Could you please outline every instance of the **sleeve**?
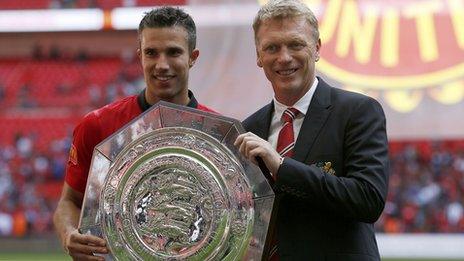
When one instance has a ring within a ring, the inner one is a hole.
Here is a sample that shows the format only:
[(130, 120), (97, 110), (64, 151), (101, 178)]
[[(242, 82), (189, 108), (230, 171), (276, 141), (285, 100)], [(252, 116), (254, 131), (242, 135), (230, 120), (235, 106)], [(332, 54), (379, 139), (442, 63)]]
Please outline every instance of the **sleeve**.
[(101, 135), (100, 134), (99, 121), (94, 112), (86, 115), (82, 121), (77, 125), (73, 132), (73, 139), (70, 150), (66, 170), (65, 181), (68, 185), (77, 191), (84, 193), (85, 191), (87, 180), (89, 170), (94, 147), (98, 144)]
[(351, 113), (344, 134), (344, 145), (343, 162), (344, 176), (327, 175), (320, 167), (313, 165), (307, 165), (287, 157), (280, 167), (277, 175), (276, 190), (293, 195), (320, 209), (332, 212), (336, 215), (357, 220), (361, 222), (373, 223), (378, 219), (384, 208), (387, 192), (389, 164), (388, 157), (388, 143), (386, 133), (386, 123), (385, 116), (380, 104), (372, 98), (367, 98)]

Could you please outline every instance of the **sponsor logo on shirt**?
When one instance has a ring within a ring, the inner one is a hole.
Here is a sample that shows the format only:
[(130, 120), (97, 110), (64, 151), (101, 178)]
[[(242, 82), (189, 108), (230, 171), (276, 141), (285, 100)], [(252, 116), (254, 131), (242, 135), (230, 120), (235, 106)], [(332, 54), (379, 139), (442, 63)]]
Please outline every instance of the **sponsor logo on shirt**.
[(77, 160), (77, 152), (76, 148), (72, 143), (69, 153), (69, 157), (68, 161), (72, 164), (74, 165), (78, 165)]

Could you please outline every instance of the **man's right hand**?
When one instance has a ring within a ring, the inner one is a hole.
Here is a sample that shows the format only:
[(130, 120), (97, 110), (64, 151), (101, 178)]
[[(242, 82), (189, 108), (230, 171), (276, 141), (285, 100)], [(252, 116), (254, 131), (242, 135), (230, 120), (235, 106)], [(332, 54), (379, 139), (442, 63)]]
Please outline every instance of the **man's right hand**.
[(54, 215), (54, 224), (63, 246), (66, 252), (75, 260), (104, 260), (104, 258), (100, 256), (96, 256), (93, 254), (104, 254), (108, 253), (105, 240), (101, 238), (92, 235), (80, 234), (76, 228), (78, 227), (79, 220), (84, 194), (73, 189), (66, 183), (63, 185), (63, 191)]
[(108, 250), (104, 239), (91, 235), (80, 234), (77, 229), (67, 234), (64, 244), (64, 248), (73, 259), (74, 260), (106, 260), (100, 256), (96, 256), (93, 254), (107, 254)]

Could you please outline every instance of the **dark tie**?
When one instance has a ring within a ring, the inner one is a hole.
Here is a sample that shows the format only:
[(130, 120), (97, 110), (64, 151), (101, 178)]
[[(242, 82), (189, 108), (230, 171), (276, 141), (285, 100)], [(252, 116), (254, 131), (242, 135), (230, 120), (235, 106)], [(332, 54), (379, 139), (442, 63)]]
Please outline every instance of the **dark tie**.
[[(277, 144), (277, 152), (283, 157), (293, 157), (293, 151), (295, 140), (294, 138), (293, 121), (299, 113), (298, 109), (292, 108), (287, 108), (284, 112), (281, 118), (284, 124), (282, 128), (279, 133)], [(276, 261), (280, 259), (277, 252), (277, 240), (276, 227), (272, 236), (271, 242), (271, 246), (269, 254), (269, 261)], [(275, 180), (275, 172), (273, 176)]]

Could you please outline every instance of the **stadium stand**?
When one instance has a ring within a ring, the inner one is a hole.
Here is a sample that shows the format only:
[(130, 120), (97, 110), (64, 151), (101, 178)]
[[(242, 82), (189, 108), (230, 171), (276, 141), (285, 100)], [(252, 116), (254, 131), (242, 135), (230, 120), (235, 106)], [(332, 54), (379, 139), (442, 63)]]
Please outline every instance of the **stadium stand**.
[[(0, 59), (0, 236), (26, 237), (53, 233), (51, 220), (61, 189), (72, 129), (80, 118), (87, 112), (122, 97), (134, 93), (144, 87), (138, 62), (117, 57), (90, 57), (84, 53), (70, 54), (54, 48), (52, 52), (44, 53), (39, 49), (29, 58), (16, 58)], [(394, 233), (412, 232), (417, 233), (464, 233), (464, 140), (414, 140), (414, 141), (390, 141), (391, 170), (388, 200), (384, 212), (376, 226), (377, 232)], [(150, 6), (162, 4), (179, 5), (185, 4), (185, 0), (156, 1), (142, 0), (24, 0), (20, 1), (0, 1), (0, 10), (66, 8), (97, 8), (107, 9), (126, 6)]]
[[(94, 101), (95, 92), (102, 92), (107, 89), (108, 95), (114, 95), (105, 87), (115, 81), (120, 85), (128, 84), (139, 76), (139, 65), (136, 63), (125, 64), (118, 58), (97, 58), (85, 61), (61, 59), (55, 60), (15, 60), (13, 59), (0, 61), (0, 77), (5, 90), (0, 106), (11, 108), (27, 108), (36, 107), (45, 108), (56, 107), (66, 109), (73, 107), (83, 107), (86, 101)], [(120, 88), (128, 86), (126, 86), (114, 86)]]
[[(22, 236), (52, 233), (51, 217), (60, 192), (71, 132), (74, 125), (82, 115), (70, 113), (49, 113), (47, 107), (61, 104), (49, 97), (56, 94), (42, 91), (43, 98), (38, 103), (37, 108), (17, 110), (13, 114), (3, 113), (0, 119), (1, 130), (0, 141), (0, 234), (6, 236)], [(394, 233), (410, 232), (419, 233), (464, 233), (464, 209), (462, 204), (464, 197), (464, 140), (432, 141), (394, 141), (390, 143), (391, 167), (389, 194), (384, 214), (376, 224), (377, 232)], [(97, 72), (95, 84), (101, 84), (106, 86), (125, 85), (120, 83), (122, 77), (100, 67), (121, 66), (121, 62), (113, 59), (89, 61)], [(33, 67), (54, 68), (43, 69), (39, 78), (47, 75), (63, 73), (63, 69), (72, 74), (74, 70), (51, 66), (49, 61), (31, 63)], [(0, 71), (9, 77), (4, 79), (13, 78), (14, 70), (9, 71), (0, 65)], [(0, 64), (14, 64), (21, 68), (27, 68), (21, 61), (7, 61)], [(35, 88), (42, 89), (41, 83), (45, 85), (45, 81), (34, 81)], [(80, 88), (79, 77), (75, 77), (76, 88)], [(14, 104), (14, 94), (12, 98), (6, 98), (7, 102)], [(90, 100), (90, 94), (86, 95), (79, 100)], [(116, 94), (104, 102), (119, 98)], [(81, 105), (89, 110), (97, 106)], [(24, 83), (18, 82), (14, 85), (18, 88)], [(132, 92), (138, 90), (133, 83)], [(60, 106), (67, 107), (64, 102)]]
[(0, 10), (10, 10), (33, 9), (50, 9), (73, 8), (98, 8), (107, 10), (119, 7), (147, 6), (172, 5), (185, 5), (186, 1), (184, 0), (22, 0), (20, 1), (0, 1)]
[(385, 209), (381, 218), (376, 224), (377, 231), (389, 233), (401, 233), (405, 232), (420, 233), (464, 233), (464, 210), (462, 202), (464, 202), (464, 141), (460, 140), (436, 141), (425, 140), (412, 142), (398, 141), (390, 143), (391, 172), (388, 198)]
[(60, 59), (39, 60), (23, 59), (0, 60), (0, 79), (2, 79), (0, 97), (0, 236), (8, 236), (21, 237), (48, 234), (52, 234), (52, 214), (61, 191), (63, 176), (73, 127), (85, 113), (104, 104), (139, 91), (140, 66), (136, 63), (127, 63), (118, 58), (94, 58), (83, 61), (76, 59)]
[(10, 10), (29, 9), (44, 9), (49, 8), (49, 3), (50, 5), (51, 0), (30, 0), (26, 1), (0, 1), (0, 10)]

